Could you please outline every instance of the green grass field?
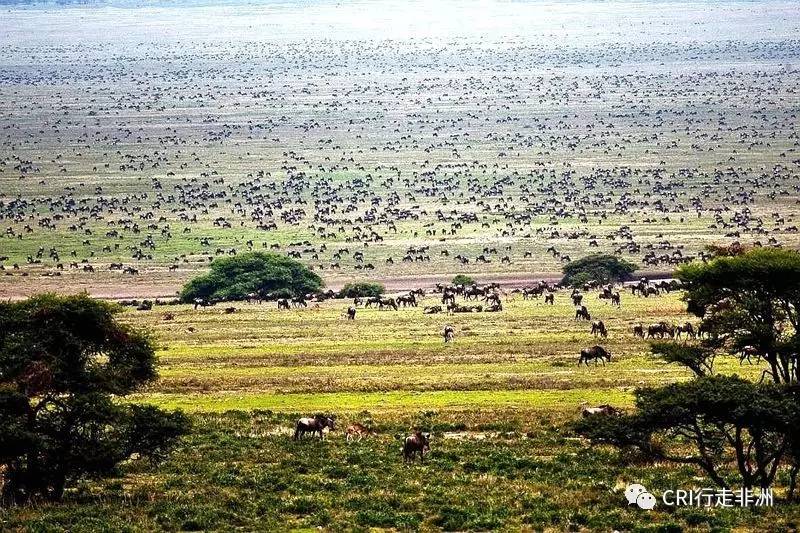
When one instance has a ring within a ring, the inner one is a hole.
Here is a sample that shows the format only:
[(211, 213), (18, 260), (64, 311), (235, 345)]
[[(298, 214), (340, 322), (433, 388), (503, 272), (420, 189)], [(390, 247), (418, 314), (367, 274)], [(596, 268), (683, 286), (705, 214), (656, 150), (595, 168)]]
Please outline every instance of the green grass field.
[[(651, 512), (626, 507), (622, 492), (628, 482), (639, 482), (656, 491), (707, 485), (693, 468), (646, 462), (604, 447), (592, 448), (569, 429), (583, 402), (630, 408), (635, 387), (688, 379), (690, 374), (650, 356), (647, 343), (631, 336), (631, 324), (665, 320), (678, 323), (689, 319), (678, 294), (646, 299), (624, 294), (620, 310), (588, 294), (588, 308), (608, 325), (612, 362), (606, 366), (577, 367), (577, 350), (595, 343), (586, 322), (574, 322), (567, 292), (560, 292), (553, 307), (513, 296), (500, 314), (423, 315), (420, 307), (395, 311), (359, 310), (355, 322), (346, 321), (341, 314), (349, 302), (333, 300), (307, 309), (279, 311), (271, 304), (237, 304), (237, 313), (225, 314), (221, 306), (195, 311), (188, 306), (158, 306), (151, 311), (125, 310), (123, 321), (152, 330), (159, 349), (160, 379), (132, 400), (190, 412), (195, 429), (164, 464), (156, 466), (135, 461), (124, 465), (116, 478), (82, 484), (61, 503), (0, 511), (4, 528), (40, 531), (146, 530), (303, 530), (321, 527), (332, 530), (627, 530), (631, 531), (728, 530), (787, 531), (797, 526), (797, 506), (781, 505), (772, 509), (657, 509)], [(317, 412), (334, 413), (339, 427), (324, 440), (291, 441), (294, 419)], [(432, 451), (424, 465), (404, 465), (400, 455), (401, 437), (417, 426), (433, 432)], [(757, 377), (758, 367), (739, 364), (735, 358), (719, 358), (716, 371)], [(342, 429), (356, 420), (376, 430), (376, 435), (347, 444)], [(446, 322), (456, 327), (456, 341), (445, 346), (439, 332)], [(164, 313), (173, 313), (176, 319), (165, 322)]]
[[(800, 108), (800, 6), (788, 0), (690, 2), (566, 0), (555, 2), (357, 0), (144, 2), (137, 0), (8, 4), (0, 0), (0, 298), (21, 298), (40, 292), (87, 293), (108, 299), (172, 298), (186, 281), (207, 271), (210, 260), (251, 250), (297, 255), (334, 290), (351, 281), (381, 281), (392, 293), (449, 281), (460, 272), (507, 289), (561, 276), (564, 263), (594, 252), (611, 253), (640, 265), (639, 275), (669, 276), (678, 262), (701, 255), (711, 244), (800, 248), (797, 113)], [(330, 301), (305, 309), (280, 312), (271, 304), (234, 304), (237, 312), (160, 304), (150, 311), (123, 310), (122, 321), (152, 331), (160, 363), (158, 380), (126, 400), (185, 410), (195, 428), (163, 465), (128, 461), (112, 479), (82, 482), (60, 503), (0, 509), (0, 531), (493, 531), (797, 531), (798, 505), (762, 509), (628, 508), (622, 494), (627, 483), (641, 482), (654, 491), (705, 486), (697, 471), (588, 445), (569, 428), (584, 404), (632, 408), (635, 388), (690, 379), (690, 373), (652, 357), (647, 342), (630, 334), (634, 323), (694, 321), (677, 294), (642, 300), (625, 292), (620, 310), (588, 294), (586, 305), (609, 328), (609, 339), (594, 339), (562, 291), (553, 306), (511, 297), (501, 313), (424, 315), (420, 308), (395, 312), (361, 309), (352, 323), (342, 316), (350, 302)], [(290, 440), (294, 420), (318, 412), (336, 413), (339, 426), (324, 442)], [(433, 431), (432, 451), (425, 465), (403, 465), (399, 451), (402, 436), (416, 427)], [(578, 351), (601, 341), (613, 355), (607, 366), (577, 366)], [(719, 357), (716, 371), (758, 379), (759, 368)], [(377, 435), (348, 445), (341, 430), (353, 421), (368, 424)], [(440, 335), (445, 323), (455, 326), (455, 341), (446, 345)], [(112, 262), (139, 269), (137, 276), (110, 267)]]

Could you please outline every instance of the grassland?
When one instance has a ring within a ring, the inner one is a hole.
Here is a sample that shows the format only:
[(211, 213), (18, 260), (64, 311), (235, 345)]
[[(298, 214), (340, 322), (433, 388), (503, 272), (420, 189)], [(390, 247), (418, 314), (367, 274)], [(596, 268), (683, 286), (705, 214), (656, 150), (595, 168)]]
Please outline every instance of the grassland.
[[(277, 246), (278, 253), (297, 252), (333, 286), (369, 275), (403, 289), (423, 277), (428, 285), (464, 271), (490, 279), (558, 276), (565, 256), (575, 259), (591, 251), (615, 252), (656, 273), (670, 272), (671, 263), (644, 264), (645, 254), (694, 256), (710, 243), (770, 241), (797, 248), (797, 81), (797, 5), (775, 0), (758, 3), (601, 2), (511, 3), (403, 3), (264, 2), (244, 7), (195, 5), (97, 9), (92, 7), (7, 9), (0, 46), (0, 213), (2, 217), (0, 297), (18, 297), (42, 290), (84, 289), (104, 297), (169, 296), (218, 255)], [(426, 247), (431, 260), (403, 262), (409, 248)], [(113, 261), (140, 269), (139, 277), (108, 270)], [(438, 24), (420, 26), (418, 14), (434, 11)], [(374, 268), (365, 272), (352, 257), (357, 249)], [(487, 263), (475, 262), (485, 247), (499, 250)], [(381, 29), (357, 23), (372, 14)], [(106, 22), (122, 29), (112, 37), (102, 30)]]
[[(373, 1), (147, 2), (105, 0), (91, 5), (0, 7), (0, 258), (0, 298), (18, 298), (41, 291), (78, 292), (116, 299), (170, 296), (214, 258), (252, 249), (294, 253), (334, 288), (353, 280), (380, 280), (393, 292), (450, 280), (455, 273), (473, 274), (479, 282), (500, 281), (508, 288), (559, 275), (564, 262), (594, 252), (615, 253), (659, 277), (712, 244), (761, 244), (800, 248), (797, 117), (800, 10), (796, 2), (561, 1), (557, 2)], [(650, 513), (624, 506), (625, 483), (639, 481), (654, 491), (704, 486), (698, 472), (589, 446), (568, 428), (583, 402), (631, 408), (634, 388), (689, 379), (689, 373), (650, 356), (647, 343), (630, 335), (633, 323), (690, 321), (677, 294), (646, 300), (624, 294), (620, 310), (588, 294), (588, 309), (609, 328), (609, 339), (595, 340), (562, 292), (553, 307), (512, 297), (498, 314), (423, 315), (419, 308), (395, 312), (361, 309), (352, 323), (341, 315), (349, 302), (331, 301), (306, 309), (280, 312), (271, 305), (236, 304), (236, 313), (174, 305), (123, 313), (123, 321), (152, 331), (160, 362), (160, 379), (129, 400), (189, 411), (196, 428), (163, 465), (127, 462), (112, 480), (83, 482), (60, 503), (0, 510), (0, 531), (333, 530), (797, 531), (800, 509), (658, 509)], [(289, 436), (295, 418), (320, 411), (334, 412), (341, 428), (356, 420), (376, 429), (377, 435), (349, 445), (338, 430), (323, 441), (293, 442)], [(404, 466), (399, 455), (400, 438), (415, 427), (433, 430), (433, 449), (425, 465)], [(613, 353), (608, 366), (577, 367), (578, 351), (600, 341)], [(721, 357), (716, 370), (756, 377), (759, 369)], [(447, 322), (456, 328), (455, 342), (445, 345), (439, 333)], [(110, 269), (112, 262), (139, 269), (137, 276)]]
[[(499, 314), (423, 315), (420, 307), (395, 311), (360, 310), (352, 323), (341, 316), (348, 302), (328, 301), (315, 308), (279, 312), (272, 304), (240, 304), (232, 315), (217, 307), (195, 311), (187, 306), (158, 306), (151, 311), (124, 311), (124, 321), (153, 330), (160, 362), (160, 380), (132, 400), (184, 410), (192, 414), (195, 429), (168, 461), (158, 467), (136, 461), (124, 465), (116, 479), (81, 484), (63, 503), (0, 511), (6, 529), (91, 531), (96, 530), (291, 530), (295, 529), (366, 530), (380, 528), (404, 530), (627, 530), (631, 531), (728, 530), (786, 531), (796, 527), (797, 506), (781, 505), (771, 509), (658, 509), (650, 513), (624, 506), (623, 487), (635, 480), (654, 490), (705, 485), (693, 468), (648, 462), (604, 448), (592, 448), (569, 429), (583, 402), (630, 408), (634, 387), (689, 379), (688, 373), (650, 356), (645, 342), (631, 336), (632, 323), (689, 320), (678, 294), (646, 299), (625, 294), (620, 310), (588, 294), (588, 307), (608, 325), (612, 362), (606, 366), (577, 367), (577, 350), (596, 342), (585, 322), (576, 322), (566, 293), (558, 293), (554, 307), (512, 296)], [(290, 440), (295, 418), (319, 411), (336, 413), (339, 426), (324, 442)], [(424, 465), (402, 465), (399, 439), (415, 426), (433, 431), (432, 451)], [(347, 444), (341, 429), (355, 420), (375, 429), (377, 435)], [(758, 368), (720, 357), (717, 371), (756, 377)], [(445, 346), (439, 334), (444, 322), (456, 326), (456, 341)], [(167, 311), (176, 319), (164, 321)]]

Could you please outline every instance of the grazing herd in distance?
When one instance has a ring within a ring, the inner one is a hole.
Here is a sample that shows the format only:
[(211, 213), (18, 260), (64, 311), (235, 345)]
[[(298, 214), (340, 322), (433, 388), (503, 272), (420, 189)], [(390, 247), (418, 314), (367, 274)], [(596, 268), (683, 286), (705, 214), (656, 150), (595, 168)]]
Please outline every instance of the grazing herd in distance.
[[(423, 307), (422, 313), (459, 313), (465, 307), (498, 306), (502, 311), (502, 302), (519, 294), (525, 301), (539, 299), (546, 305), (554, 305), (555, 294), (565, 290), (576, 311), (576, 321), (591, 320), (591, 315), (585, 305), (585, 296), (589, 291), (597, 290), (598, 299), (607, 301), (608, 305), (619, 307), (622, 303), (621, 291), (627, 289), (631, 295), (643, 298), (654, 297), (682, 288), (678, 280), (663, 280), (653, 281), (642, 278), (636, 281), (617, 285), (588, 282), (580, 288), (567, 288), (558, 283), (542, 281), (530, 286), (505, 290), (497, 283), (482, 285), (454, 285), (438, 284), (429, 292), (420, 288), (393, 296), (355, 297), (342, 315), (347, 320), (355, 320), (358, 308), (396, 311), (401, 308), (417, 308), (421, 300), (432, 293), (439, 296), (441, 305)], [(690, 323), (675, 325), (662, 321), (648, 326), (634, 325), (632, 332), (635, 337), (653, 339), (676, 338), (695, 339), (704, 332)], [(297, 419), (292, 439), (297, 441), (308, 435), (324, 440), (325, 432), (337, 430), (335, 414), (318, 414)], [(405, 462), (424, 461), (424, 457), (431, 450), (431, 434), (417, 429), (402, 437), (401, 454)], [(319, 303), (339, 296), (334, 290), (294, 298), (279, 298), (275, 300), (278, 310), (307, 308), (309, 303)], [(580, 350), (578, 365), (605, 364), (612, 362), (612, 354), (603, 345), (594, 345)], [(378, 436), (378, 432), (361, 423), (355, 422), (347, 426), (344, 436), (347, 442), (358, 442), (365, 438)], [(620, 413), (619, 409), (607, 404), (592, 407), (583, 403), (580, 410), (582, 416), (614, 416)], [(605, 340), (610, 333), (602, 319), (591, 321), (591, 335)], [(447, 323), (441, 331), (445, 344), (455, 340), (456, 329)], [(195, 306), (213, 306), (218, 302), (198, 301)], [(745, 351), (742, 361), (758, 354)], [(235, 308), (227, 307), (225, 313), (236, 312)], [(264, 301), (254, 297), (246, 300), (253, 302)], [(467, 302), (479, 302), (474, 305), (466, 306)]]

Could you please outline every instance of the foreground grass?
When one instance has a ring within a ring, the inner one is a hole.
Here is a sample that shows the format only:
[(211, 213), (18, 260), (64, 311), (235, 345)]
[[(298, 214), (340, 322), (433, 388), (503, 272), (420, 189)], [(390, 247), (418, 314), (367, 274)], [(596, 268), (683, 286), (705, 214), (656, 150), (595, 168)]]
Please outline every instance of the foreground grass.
[[(696, 488), (708, 485), (694, 468), (645, 463), (610, 449), (592, 448), (569, 429), (583, 402), (630, 408), (635, 387), (689, 379), (689, 373), (649, 355), (647, 342), (631, 336), (631, 325), (664, 320), (680, 324), (690, 319), (678, 294), (646, 299), (624, 295), (621, 310), (587, 294), (589, 309), (609, 327), (609, 339), (594, 339), (586, 322), (576, 322), (567, 293), (561, 292), (552, 306), (511, 297), (500, 314), (423, 315), (420, 308), (393, 311), (359, 310), (355, 322), (340, 316), (349, 301), (328, 301), (315, 308), (280, 312), (271, 305), (236, 304), (237, 312), (226, 315), (221, 307), (195, 311), (187, 306), (158, 306), (147, 312), (129, 310), (122, 315), (129, 324), (153, 330), (160, 361), (160, 379), (130, 400), (190, 412), (195, 428), (165, 464), (157, 466), (136, 461), (123, 465), (115, 479), (82, 483), (60, 504), (40, 504), (0, 511), (0, 530), (58, 531), (251, 530), (481, 530), (627, 531), (734, 530), (785, 531), (795, 529), (800, 507), (782, 504), (772, 509), (658, 509), (652, 512), (626, 507), (622, 492), (627, 483), (638, 482), (657, 492), (671, 488)], [(336, 413), (339, 429), (323, 442), (290, 440), (295, 419), (316, 412)], [(402, 439), (413, 427), (433, 431), (432, 452), (424, 465), (404, 465), (399, 454)], [(577, 366), (579, 349), (600, 342), (614, 354), (607, 366)], [(375, 428), (377, 436), (347, 444), (341, 430), (354, 420)], [(757, 376), (758, 368), (719, 357), (717, 371)], [(456, 341), (445, 345), (439, 333), (446, 322), (456, 327)]]
[[(377, 416), (362, 412), (341, 418), (340, 425), (355, 419), (373, 425), (379, 435), (348, 444), (338, 430), (322, 442), (310, 439), (294, 443), (289, 436), (295, 415), (256, 411), (193, 416), (195, 430), (165, 464), (158, 467), (135, 461), (124, 466), (116, 479), (84, 484), (68, 494), (64, 503), (0, 510), (0, 527), (5, 530), (57, 531), (248, 530), (268, 531), (301, 529), (366, 530), (373, 528), (404, 530), (518, 530), (629, 531), (732, 530), (786, 531), (796, 528), (800, 507), (783, 505), (770, 509), (658, 509), (648, 512), (625, 506), (624, 485), (636, 481), (657, 492), (672, 487), (703, 486), (690, 468), (632, 462), (607, 449), (594, 449), (572, 435), (565, 423), (573, 416), (555, 409), (542, 410), (483, 408), (467, 411), (410, 410)], [(404, 465), (400, 456), (400, 437), (414, 426), (433, 430), (432, 451), (424, 465)]]

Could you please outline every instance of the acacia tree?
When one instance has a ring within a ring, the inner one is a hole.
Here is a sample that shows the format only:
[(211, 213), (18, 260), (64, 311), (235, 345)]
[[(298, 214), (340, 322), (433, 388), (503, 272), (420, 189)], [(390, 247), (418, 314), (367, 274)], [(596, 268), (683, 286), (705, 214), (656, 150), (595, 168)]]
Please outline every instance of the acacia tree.
[(210, 272), (190, 280), (181, 291), (180, 298), (185, 302), (190, 302), (197, 298), (212, 300), (242, 300), (252, 294), (257, 294), (263, 298), (300, 296), (305, 294), (318, 292), (324, 285), (322, 279), (303, 264), (288, 257), (270, 253), (252, 252), (228, 258), (217, 259), (212, 262)]
[(133, 392), (156, 377), (154, 351), (148, 335), (115, 321), (116, 306), (82, 295), (65, 297), (43, 295), (14, 303), (0, 303), (0, 463), (5, 471), (1, 498), (6, 502), (23, 502), (32, 498), (61, 499), (66, 487), (83, 478), (100, 477), (112, 473), (119, 463), (135, 454), (154, 460), (162, 458), (189, 427), (188, 419), (180, 412), (164, 412), (154, 407), (120, 403), (115, 399)]
[[(792, 448), (800, 416), (800, 409), (791, 389), (775, 384), (756, 384), (734, 376), (710, 376), (657, 388), (644, 388), (636, 391), (636, 412), (619, 416), (593, 417), (578, 421), (576, 430), (594, 442), (636, 448), (651, 459), (693, 465), (702, 469), (715, 484), (729, 488), (733, 482), (747, 488), (757, 486), (764, 488), (772, 486), (780, 466), (793, 462)], [(790, 492), (793, 491), (797, 470), (792, 466)], [(692, 453), (687, 453), (687, 443), (691, 448)]]
[(568, 263), (562, 268), (564, 275), (561, 283), (570, 286), (579, 286), (590, 281), (595, 281), (601, 283), (608, 283), (629, 279), (638, 266), (630, 262), (613, 255), (603, 254), (593, 254)]
[[(580, 421), (576, 429), (593, 441), (638, 449), (650, 458), (694, 465), (705, 471), (709, 479), (726, 488), (735, 479), (744, 487), (758, 486), (765, 488), (773, 484), (781, 467), (788, 468), (788, 497), (793, 499), (800, 470), (800, 334), (800, 253), (781, 249), (756, 249), (719, 255), (709, 263), (694, 263), (683, 267), (675, 274), (683, 283), (688, 310), (701, 318), (700, 330), (708, 334), (696, 344), (661, 342), (652, 344), (652, 351), (669, 362), (687, 366), (697, 377), (689, 382), (636, 391), (636, 412), (617, 417), (598, 417)], [(714, 375), (714, 359), (719, 352), (740, 353), (746, 348), (762, 356), (768, 364), (763, 376), (771, 376), (771, 383), (753, 383), (740, 378)], [(684, 453), (688, 443), (695, 453)]]
[(709, 343), (733, 353), (739, 352), (746, 347), (751, 347), (766, 360), (769, 367), (765, 372), (776, 383), (800, 383), (800, 365), (798, 359), (800, 348), (800, 256), (796, 251), (773, 248), (753, 249), (738, 256), (720, 257), (706, 264), (695, 263), (684, 266), (677, 271), (676, 277), (684, 283), (689, 311), (702, 318), (701, 328), (710, 334)]

